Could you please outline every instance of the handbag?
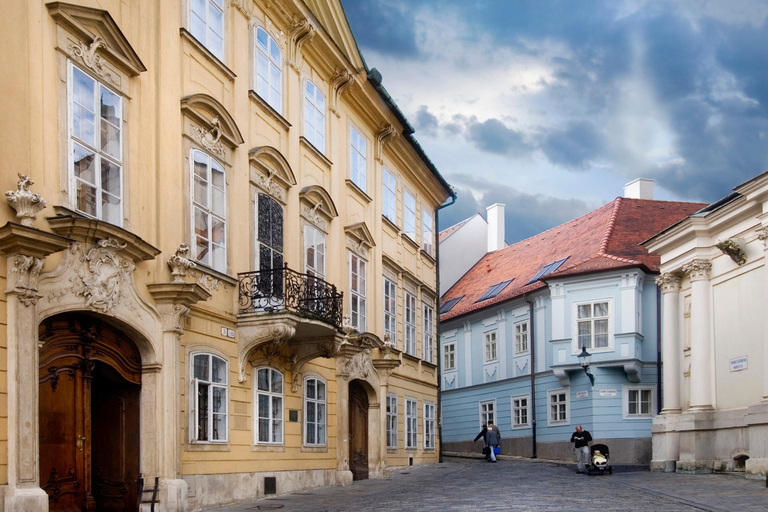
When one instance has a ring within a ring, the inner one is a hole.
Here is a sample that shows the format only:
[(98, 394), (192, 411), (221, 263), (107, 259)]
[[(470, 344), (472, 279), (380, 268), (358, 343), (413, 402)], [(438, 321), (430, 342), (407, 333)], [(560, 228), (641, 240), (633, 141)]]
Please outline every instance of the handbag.
[(498, 455), (499, 453), (500, 455), (500, 447), (498, 446), (494, 446), (494, 454)]
[(490, 448), (489, 446), (485, 446), (482, 451), (483, 455), (489, 455), (490, 453)]

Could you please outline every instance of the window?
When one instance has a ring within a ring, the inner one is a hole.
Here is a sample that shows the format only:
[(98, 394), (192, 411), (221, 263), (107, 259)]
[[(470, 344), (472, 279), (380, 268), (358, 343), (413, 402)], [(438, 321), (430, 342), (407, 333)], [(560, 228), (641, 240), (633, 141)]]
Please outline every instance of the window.
[(386, 399), (387, 431), (387, 448), (392, 449), (397, 449), (398, 443), (398, 420), (397, 397), (396, 395), (387, 395)]
[(512, 397), (512, 428), (529, 427), (529, 396)]
[(485, 333), (485, 362), (491, 362), (497, 360), (497, 334), (496, 330), (491, 332)]
[(516, 354), (521, 354), (525, 353), (529, 351), (528, 334), (528, 322), (523, 322), (515, 325), (515, 348)]
[(222, 61), (224, 57), (224, 45), (223, 41), (224, 27), (224, 0), (190, 0), (190, 31), (195, 38), (201, 43), (215, 56)]
[(282, 297), (283, 293), (283, 210), (279, 203), (274, 199), (266, 194), (260, 193), (257, 199), (257, 258), (256, 267), (260, 271), (259, 280), (260, 291), (265, 294), (270, 294), (275, 297)]
[(305, 136), (312, 145), (321, 152), (325, 154), (325, 100), (324, 96), (318, 87), (312, 82), (308, 80), (305, 83), (305, 127)]
[(432, 307), (424, 303), (423, 308), (423, 349), (422, 358), (427, 362), (432, 363), (433, 359), (434, 331), (434, 311)]
[(490, 299), (495, 297), (509, 285), (513, 280), (508, 280), (493, 285), (475, 301), (478, 302)]
[(305, 382), (305, 445), (326, 445), (326, 384), (322, 381), (316, 378), (308, 378)]
[(75, 66), (70, 63), (68, 82), (70, 123), (69, 128), (69, 176), (71, 200), (74, 209), (86, 215), (117, 225), (121, 225), (123, 216), (122, 173), (122, 98)]
[(417, 400), (406, 398), (406, 449), (413, 449), (417, 448)]
[(422, 213), (422, 248), (427, 254), (432, 255), (433, 245), (434, 230), (433, 223), (433, 217), (425, 209)]
[(366, 270), (367, 262), (353, 253), (350, 253), (350, 277), (351, 325), (360, 333), (365, 332), (366, 326)]
[(383, 215), (396, 224), (396, 180), (393, 174), (388, 169), (384, 168), (383, 173)]
[(444, 302), (441, 306), (439, 310), (439, 314), (443, 314), (448, 312), (459, 302), (463, 299), (464, 295), (459, 297), (450, 299)]
[(256, 398), (257, 410), (255, 431), (256, 443), (279, 444), (283, 442), (283, 377), (281, 373), (271, 368), (261, 368), (257, 370), (256, 387)]
[(424, 449), (435, 449), (435, 404), (424, 402)]
[(577, 313), (578, 348), (585, 347), (591, 349), (609, 348), (609, 305), (607, 301), (576, 305)]
[(653, 388), (625, 388), (625, 401), (626, 405), (625, 412), (625, 416), (630, 417), (649, 417), (653, 416)]
[(549, 424), (567, 424), (569, 421), (569, 396), (567, 391), (558, 390), (556, 391), (550, 391), (548, 396), (549, 408)]
[(408, 354), (416, 356), (416, 300), (415, 296), (406, 291), (404, 295), (405, 311), (405, 342), (404, 351)]
[(193, 242), (194, 259), (221, 272), (226, 272), (226, 227), (227, 205), (225, 172), (223, 167), (218, 161), (202, 151), (192, 150), (192, 188)]
[(366, 192), (367, 159), (366, 144), (366, 140), (354, 127), (350, 127), (350, 178), (357, 187), (364, 192)]
[(223, 359), (211, 354), (194, 354), (192, 358), (192, 395), (194, 402), (191, 406), (192, 418), (190, 429), (192, 442), (227, 442), (228, 377), (227, 362)]
[(396, 306), (397, 302), (396, 297), (396, 287), (395, 283), (384, 277), (384, 332), (385, 336), (389, 336), (389, 342), (396, 346), (396, 342), (397, 315)]
[(256, 93), (268, 103), (277, 113), (282, 113), (282, 65), (281, 50), (276, 42), (264, 29), (259, 27), (256, 31), (256, 74), (255, 79)]
[(443, 346), (443, 371), (456, 370), (456, 346), (455, 342), (451, 342), (453, 343), (448, 343)]
[(569, 258), (567, 257), (545, 265), (535, 274), (533, 278), (525, 284), (530, 284), (535, 282), (543, 277), (556, 271)]
[(495, 408), (495, 401), (480, 402), (480, 421), (481, 425), (487, 425), (490, 423), (496, 423)]
[(404, 189), (404, 234), (414, 241), (416, 241), (416, 204), (414, 196), (408, 191)]
[(319, 230), (312, 226), (306, 225), (304, 231), (305, 259), (305, 273), (312, 277), (317, 277), (321, 279), (325, 279), (325, 235)]

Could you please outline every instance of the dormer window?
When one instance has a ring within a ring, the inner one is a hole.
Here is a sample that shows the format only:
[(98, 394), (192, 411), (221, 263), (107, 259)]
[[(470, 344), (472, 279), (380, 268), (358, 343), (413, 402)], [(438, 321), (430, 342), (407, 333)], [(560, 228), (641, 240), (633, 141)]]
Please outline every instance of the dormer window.
[(461, 296), (459, 297), (450, 299), (444, 302), (441, 306), (439, 310), (439, 314), (443, 314), (447, 313), (457, 304), (465, 297)]
[(480, 302), (486, 300), (488, 300), (495, 297), (509, 285), (513, 280), (507, 280), (493, 285), (476, 300), (476, 302)]
[(569, 257), (566, 257), (561, 259), (543, 266), (534, 276), (531, 280), (525, 284), (531, 284), (546, 276), (558, 270), (562, 265)]

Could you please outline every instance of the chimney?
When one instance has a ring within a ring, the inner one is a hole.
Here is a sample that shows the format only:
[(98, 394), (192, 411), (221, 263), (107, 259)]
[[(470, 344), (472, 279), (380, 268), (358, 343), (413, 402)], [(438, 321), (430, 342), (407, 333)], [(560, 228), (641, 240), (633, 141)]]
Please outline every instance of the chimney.
[(650, 179), (639, 178), (624, 185), (624, 197), (627, 198), (652, 200), (653, 198), (654, 180)]
[(505, 204), (497, 203), (487, 207), (487, 221), (488, 225), (487, 230), (487, 252), (495, 251), (505, 247), (504, 235), (505, 229), (505, 222), (504, 218), (505, 208)]

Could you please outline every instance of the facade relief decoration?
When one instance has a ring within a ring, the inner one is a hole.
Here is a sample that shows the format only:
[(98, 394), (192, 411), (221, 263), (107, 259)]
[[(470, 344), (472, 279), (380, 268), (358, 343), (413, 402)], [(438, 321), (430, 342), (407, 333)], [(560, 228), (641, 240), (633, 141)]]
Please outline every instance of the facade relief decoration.
[(346, 244), (347, 248), (354, 252), (365, 259), (368, 259), (368, 251), (376, 245), (370, 231), (363, 221), (353, 225), (345, 226), (345, 232), (347, 235), (347, 240)]
[(768, 226), (763, 226), (757, 229), (757, 238), (764, 243), (764, 249), (768, 249)]
[(365, 352), (360, 352), (351, 357), (343, 358), (341, 365), (341, 373), (343, 377), (349, 380), (357, 379), (366, 380), (370, 380), (374, 374), (374, 370), (370, 358), (370, 354), (364, 351)]
[(329, 225), (332, 219), (338, 216), (338, 212), (332, 199), (325, 189), (317, 185), (313, 185), (302, 189), (299, 195), (301, 203), (301, 214), (306, 220), (328, 234)]
[(265, 360), (271, 360), (282, 355), (289, 340), (295, 336), (297, 326), (296, 322), (277, 318), (273, 318), (268, 324), (248, 327), (239, 327), (238, 343), (239, 361), (239, 372), (238, 381), (242, 383), (248, 379), (246, 369), (248, 361), (254, 352), (261, 352)]
[(186, 243), (182, 243), (177, 249), (172, 257), (169, 257), (168, 264), (171, 269), (173, 279), (172, 283), (185, 283), (184, 279), (189, 271), (193, 270), (197, 267), (196, 263), (186, 257), (189, 251), (189, 247)]
[(353, 74), (345, 68), (337, 68), (330, 81), (331, 87), (331, 101), (330, 110), (335, 114), (337, 118), (340, 118), (339, 101), (343, 92), (353, 84), (355, 79)]
[(30, 186), (34, 184), (33, 180), (22, 173), (18, 173), (19, 180), (17, 186), (17, 191), (6, 191), (6, 201), (16, 212), (16, 217), (20, 219), (20, 223), (25, 226), (33, 227), (33, 222), (36, 218), (37, 213), (45, 208), (46, 202), (41, 195), (30, 191)]
[(674, 293), (679, 292), (680, 288), (681, 277), (678, 273), (670, 272), (666, 272), (659, 275), (655, 280), (656, 285), (661, 289), (663, 293)]
[(731, 239), (727, 239), (716, 242), (715, 247), (718, 249), (724, 254), (730, 257), (737, 265), (742, 266), (747, 262), (746, 253), (738, 240)]
[(269, 146), (262, 146), (249, 149), (249, 161), (251, 165), (250, 178), (252, 183), (285, 205), (288, 189), (297, 183), (295, 176), (290, 165), (282, 154), (276, 148)]
[(391, 124), (387, 124), (382, 126), (376, 134), (376, 158), (379, 162), (383, 164), (383, 153), (384, 143), (397, 135), (397, 130)]
[(106, 314), (110, 313), (124, 294), (121, 290), (121, 285), (132, 273), (135, 268), (134, 263), (121, 259), (114, 252), (125, 248), (127, 244), (122, 244), (113, 239), (105, 239), (97, 242), (95, 247), (87, 252), (80, 255), (81, 266), (77, 271), (72, 288), (73, 294), (86, 298), (86, 306)]
[(77, 44), (71, 43), (68, 50), (73, 59), (84, 65), (100, 77), (108, 80), (118, 87), (122, 84), (119, 76), (108, 69), (102, 56), (96, 53), (99, 49), (106, 46), (105, 42), (102, 38), (97, 36), (93, 40), (89, 46), (80, 40)]
[(20, 301), (26, 306), (37, 304), (37, 300), (41, 297), (37, 287), (38, 279), (44, 263), (43, 259), (27, 255), (17, 254), (13, 259), (9, 274), (14, 274), (16, 281), (11, 290), (16, 293)]
[(315, 36), (316, 30), (310, 21), (306, 18), (295, 16), (289, 28), (290, 38), (290, 57), (289, 64), (293, 70), (300, 74), (300, 57), (301, 47)]
[(196, 125), (192, 127), (193, 137), (203, 148), (213, 154), (223, 158), (226, 154), (226, 151), (220, 141), (221, 137), (221, 131), (219, 117), (213, 117), (210, 122), (211, 128), (207, 130), (201, 127)]
[[(230, 6), (234, 7), (238, 11), (248, 20), (250, 20), (253, 18), (253, 14), (252, 10), (253, 8), (252, 4), (250, 0), (230, 0)], [(250, 6), (250, 8), (245, 6)]]
[(712, 266), (710, 261), (703, 259), (696, 259), (682, 266), (682, 271), (688, 275), (692, 281), (697, 280), (704, 280), (709, 279)]

